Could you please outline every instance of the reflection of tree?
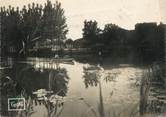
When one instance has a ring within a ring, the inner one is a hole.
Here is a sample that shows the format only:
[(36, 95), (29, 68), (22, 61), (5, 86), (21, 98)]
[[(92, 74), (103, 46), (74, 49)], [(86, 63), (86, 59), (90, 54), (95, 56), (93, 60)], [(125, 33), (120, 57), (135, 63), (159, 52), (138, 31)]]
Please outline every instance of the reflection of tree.
[(0, 81), (0, 86), (1, 84), (0, 89), (0, 94), (1, 92), (0, 99), (1, 99), (0, 102), (2, 108), (1, 109), (1, 114), (3, 115), (7, 115), (8, 114), (7, 109), (8, 108), (6, 102), (7, 102), (7, 98), (8, 96), (13, 94), (14, 92), (13, 88), (14, 88), (13, 80), (11, 80), (9, 76), (6, 75), (8, 74), (6, 74), (8, 70), (3, 70), (5, 69), (1, 70), (0, 71), (0, 78), (1, 76)]
[[(99, 66), (90, 66), (86, 68), (84, 66), (84, 77), (83, 75), (85, 85), (87, 89), (89, 86), (97, 86), (99, 83), (99, 99), (98, 110), (100, 117), (105, 117), (105, 112), (103, 102), (102, 88), (101, 84), (101, 80), (103, 69)], [(95, 113), (97, 112), (93, 111), (92, 112), (96, 115)]]
[[(1, 90), (2, 94), (1, 92), (2, 106), (3, 110), (2, 111), (3, 113), (1, 114), (10, 116), (14, 117), (16, 116), (19, 117), (28, 117), (34, 113), (33, 108), (32, 101), (31, 97), (27, 95), (23, 87), (19, 84), (15, 78), (16, 78), (15, 69), (12, 69), (8, 68), (1, 71), (2, 79), (2, 83), (1, 81), (2, 85)], [(7, 108), (7, 103), (6, 103), (8, 98), (16, 98), (18, 97), (22, 97), (26, 99), (25, 102), (25, 110), (23, 111), (15, 111), (9, 112)]]
[(107, 73), (102, 70), (104, 69), (99, 66), (90, 66), (86, 68), (84, 66), (84, 73), (83, 77), (86, 89), (87, 88), (90, 86), (97, 86), (101, 79), (102, 80), (103, 80), (107, 82), (115, 82), (116, 80), (116, 78), (120, 72), (114, 72), (116, 73), (109, 72)]
[[(115, 79), (120, 72), (113, 73), (111, 72), (106, 73), (102, 67), (98, 66), (90, 66), (82, 68), (84, 69), (84, 73), (83, 77), (86, 89), (87, 88), (90, 86), (95, 86), (99, 85), (99, 98), (98, 109), (99, 117), (104, 117), (106, 116), (105, 113), (103, 98), (102, 89), (102, 85), (101, 80), (103, 80), (107, 82), (111, 82), (116, 80)], [(92, 108), (91, 110), (96, 117), (96, 111)], [(88, 106), (87, 104), (84, 100), (85, 104), (89, 107), (90, 107), (89, 103)], [(113, 95), (113, 92), (112, 93)]]
[(60, 90), (64, 90), (58, 94), (65, 97), (67, 90), (67, 86), (69, 78), (67, 74), (67, 73), (66, 69), (60, 69), (52, 70), (48, 69), (38, 70), (34, 69), (33, 66), (25, 64), (19, 64), (12, 70), (15, 72), (15, 76), (12, 76), (16, 78), (15, 81), (24, 89), (25, 89), (28, 94), (28, 95), (32, 95), (32, 92), (37, 90), (40, 89), (48, 89), (53, 90), (54, 93), (56, 93)]
[[(4, 70), (1, 74), (3, 73), (3, 78), (2, 82), (3, 86), (2, 89), (3, 94), (1, 95), (8, 97), (24, 97), (26, 100), (26, 105), (28, 110), (26, 110), (21, 113), (16, 113), (23, 117), (27, 117), (34, 113), (32, 110), (33, 108), (32, 101), (37, 100), (32, 95), (34, 91), (41, 89), (43, 89), (48, 90), (48, 89), (53, 91), (53, 94), (51, 94), (47, 95), (47, 100), (38, 100), (38, 102), (42, 101), (46, 108), (48, 112), (48, 117), (51, 117), (55, 115), (58, 117), (62, 110), (61, 111), (62, 108), (58, 111), (59, 108), (63, 106), (63, 97), (66, 95), (67, 91), (67, 85), (69, 81), (69, 77), (68, 77), (66, 69), (62, 68), (57, 69), (53, 70), (48, 69), (38, 70), (34, 69), (33, 66), (26, 64), (23, 63), (19, 64), (15, 64), (13, 68), (7, 69)], [(6, 105), (6, 109), (7, 111), (7, 107)]]
[(58, 93), (58, 95), (63, 96), (65, 96), (67, 92), (67, 86), (69, 79), (69, 77), (68, 77), (66, 69), (62, 68), (55, 70), (51, 70), (49, 73), (49, 90), (53, 90), (55, 92), (53, 93)]
[(88, 88), (90, 86), (97, 86), (98, 82), (99, 82), (99, 78), (97, 72), (91, 72), (86, 69), (84, 69), (84, 74), (83, 78), (84, 78), (85, 87)]
[[(65, 96), (67, 91), (67, 85), (69, 81), (69, 78), (67, 72), (65, 68), (61, 68), (53, 70), (54, 69), (50, 70), (48, 69), (38, 70), (34, 69), (33, 66), (25, 64), (22, 63), (22, 64), (13, 65), (15, 66), (11, 69), (6, 69), (5, 68), (3, 77), (4, 77), (2, 81), (5, 87), (9, 87), (9, 85), (13, 84), (15, 87), (17, 91), (17, 92), (17, 94), (20, 94), (22, 92), (18, 92), (19, 91), (22, 89), (23, 89), (29, 94), (27, 95), (31, 95), (33, 91), (35, 91), (39, 89), (46, 89), (53, 90), (53, 91), (56, 95), (57, 91), (60, 96)], [(15, 88), (10, 88), (7, 90), (11, 89), (11, 90)], [(63, 91), (60, 91), (61, 90)]]
[(64, 99), (63, 96), (65, 96), (67, 92), (67, 86), (69, 79), (69, 77), (68, 77), (66, 69), (62, 68), (58, 68), (60, 69), (52, 70), (49, 72), (49, 87), (48, 87), (50, 91), (53, 91), (53, 95), (48, 95), (44, 100), (44, 104), (46, 108), (47, 112), (47, 117), (59, 117), (62, 112), (63, 108)]
[(53, 95), (49, 97), (48, 100), (44, 100), (44, 104), (46, 108), (47, 112), (47, 117), (59, 117), (63, 110), (63, 107), (64, 101), (63, 97), (55, 95)]

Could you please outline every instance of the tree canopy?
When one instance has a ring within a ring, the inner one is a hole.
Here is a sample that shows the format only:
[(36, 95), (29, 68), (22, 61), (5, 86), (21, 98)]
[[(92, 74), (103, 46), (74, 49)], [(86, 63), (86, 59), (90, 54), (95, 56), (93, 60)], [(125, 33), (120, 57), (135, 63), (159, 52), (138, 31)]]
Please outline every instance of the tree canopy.
[(137, 61), (141, 61), (147, 63), (147, 62), (158, 61), (162, 60), (164, 55), (164, 35), (163, 31), (164, 29), (164, 25), (162, 24), (158, 25), (155, 23), (140, 23), (135, 25), (135, 30), (127, 30), (120, 27), (114, 24), (107, 24), (105, 25), (103, 30), (101, 30), (98, 26), (96, 21), (89, 21), (85, 20), (84, 23), (83, 34), (83, 38), (85, 42), (84, 47), (89, 48), (93, 51), (95, 47), (95, 52), (99, 51), (103, 51), (105, 55), (109, 55), (109, 56), (117, 58), (117, 57), (124, 58), (128, 57), (130, 58), (132, 57), (136, 59), (140, 59)]
[(49, 38), (52, 42), (50, 46), (53, 46), (55, 41), (59, 40), (63, 40), (66, 39), (66, 35), (68, 31), (67, 25), (66, 22), (65, 12), (63, 8), (61, 7), (61, 3), (57, 1), (56, 2), (55, 4), (54, 4), (50, 2), (52, 1), (48, 0), (47, 1), (44, 6), (42, 5), (37, 4), (33, 3), (26, 6), (24, 5), (22, 9), (19, 9), (19, 7), (15, 8), (11, 6), (7, 8), (3, 7), (2, 6), (0, 10), (0, 14), (2, 21), (2, 39), (3, 51), (11, 51), (6, 48), (12, 47), (14, 51), (18, 53), (22, 52), (26, 53), (28, 49), (33, 47), (35, 42), (37, 41), (41, 43), (47, 41)]

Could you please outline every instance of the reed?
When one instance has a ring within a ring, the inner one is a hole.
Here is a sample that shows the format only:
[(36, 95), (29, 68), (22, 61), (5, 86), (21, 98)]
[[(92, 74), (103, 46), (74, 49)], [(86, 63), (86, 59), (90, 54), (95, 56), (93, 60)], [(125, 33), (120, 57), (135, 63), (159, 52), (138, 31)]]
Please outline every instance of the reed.
[(150, 67), (148, 70), (144, 70), (143, 73), (142, 80), (141, 80), (140, 95), (140, 108), (139, 106), (140, 110), (140, 115), (144, 115), (146, 113), (147, 109), (147, 104), (150, 88), (151, 82), (150, 84), (150, 79), (152, 76), (151, 77)]

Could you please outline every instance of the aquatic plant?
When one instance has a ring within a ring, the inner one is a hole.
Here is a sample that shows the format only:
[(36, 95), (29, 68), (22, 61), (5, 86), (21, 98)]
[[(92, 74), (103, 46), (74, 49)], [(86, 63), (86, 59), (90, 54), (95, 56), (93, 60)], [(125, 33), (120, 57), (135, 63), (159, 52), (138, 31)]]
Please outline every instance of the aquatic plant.
[(143, 72), (142, 80), (141, 80), (140, 95), (140, 108), (139, 106), (140, 110), (140, 114), (142, 115), (146, 113), (145, 112), (147, 111), (147, 103), (149, 94), (150, 86), (150, 78), (152, 77), (150, 71), (151, 70), (147, 70)]
[(164, 65), (154, 64), (147, 70), (143, 74), (141, 82), (140, 97), (140, 115), (144, 115), (149, 114), (154, 115), (158, 114), (162, 114), (166, 112), (166, 103), (165, 80), (165, 68), (162, 66)]
[(99, 117), (104, 117), (106, 116), (105, 113), (103, 98), (102, 89), (101, 80), (105, 80), (107, 82), (115, 81), (116, 76), (117, 78), (118, 73), (113, 74), (111, 73), (107, 73), (106, 77), (104, 74), (104, 69), (100, 66), (91, 66), (87, 67), (82, 68), (84, 69), (84, 73), (83, 77), (86, 89), (87, 88), (90, 86), (98, 86), (99, 84), (99, 97), (98, 110), (97, 112), (93, 109), (91, 107), (90, 104), (86, 103), (84, 99), (85, 104), (89, 107), (87, 108), (91, 108), (89, 110), (91, 110), (95, 117), (96, 115), (97, 117), (97, 113), (98, 111)]

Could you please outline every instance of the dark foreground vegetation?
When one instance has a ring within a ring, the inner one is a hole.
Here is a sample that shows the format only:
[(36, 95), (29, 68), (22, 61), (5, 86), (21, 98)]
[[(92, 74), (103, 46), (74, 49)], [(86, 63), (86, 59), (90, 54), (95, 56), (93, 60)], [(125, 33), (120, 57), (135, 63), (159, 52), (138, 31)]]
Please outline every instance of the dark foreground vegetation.
[(143, 74), (142, 80), (141, 82), (140, 99), (140, 114), (143, 115), (146, 113), (151, 113), (155, 115), (155, 113), (159, 114), (160, 113), (165, 113), (166, 111), (166, 101), (165, 103), (166, 97), (166, 91), (165, 93), (166, 86), (165, 73), (165, 69), (163, 65), (157, 65), (155, 64), (146, 71)]

